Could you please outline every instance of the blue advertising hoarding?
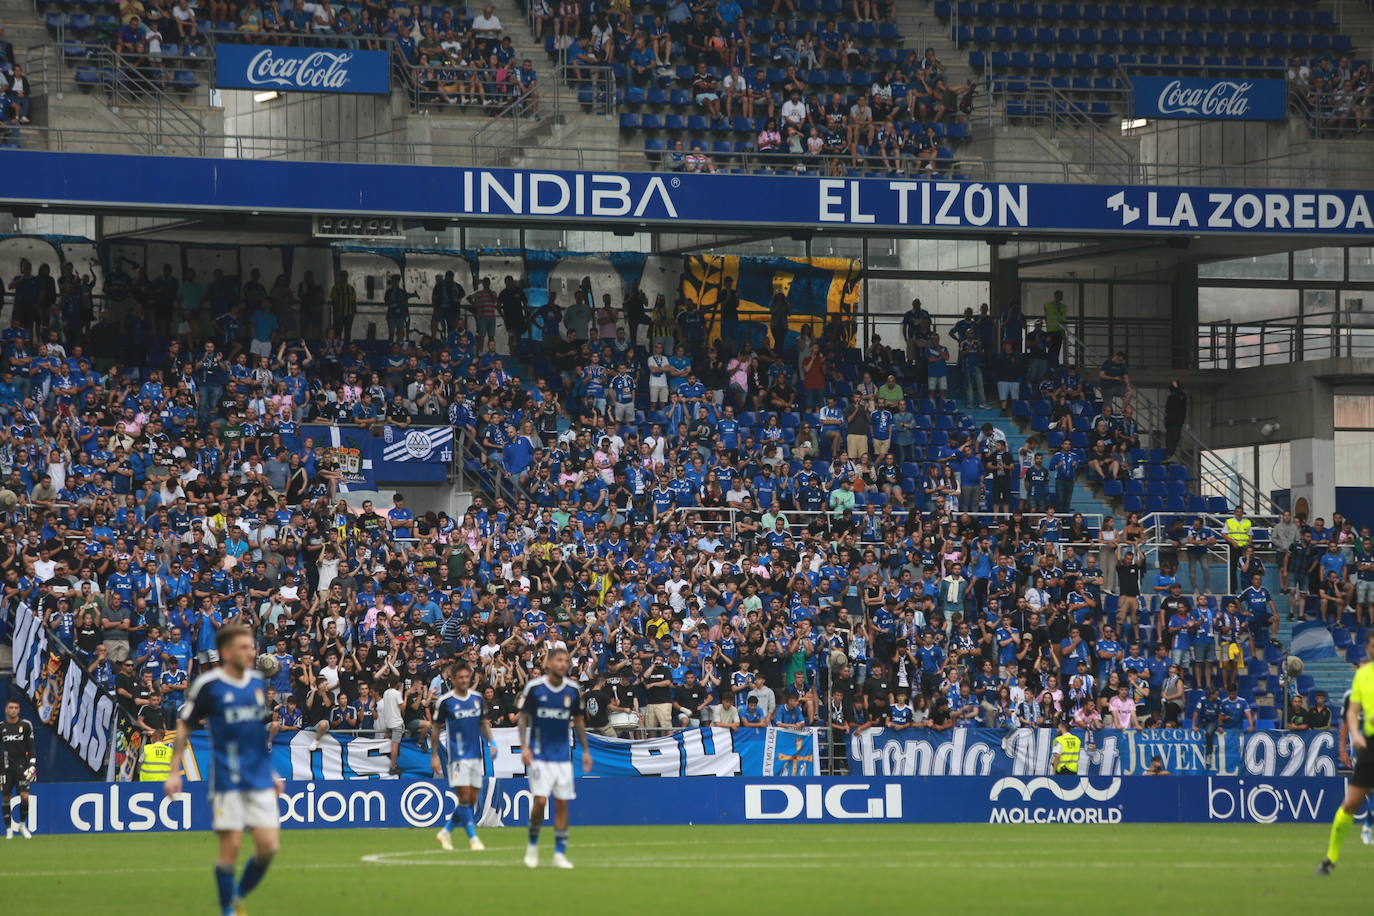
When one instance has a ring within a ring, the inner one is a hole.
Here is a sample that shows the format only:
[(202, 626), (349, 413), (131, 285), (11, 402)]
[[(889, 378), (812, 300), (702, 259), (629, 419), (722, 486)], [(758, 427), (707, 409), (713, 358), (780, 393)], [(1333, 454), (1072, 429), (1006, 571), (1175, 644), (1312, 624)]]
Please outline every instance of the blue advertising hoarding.
[(387, 52), (311, 47), (218, 43), (215, 52), (215, 87), (222, 89), (243, 89), (260, 91), (341, 93), (348, 94), (388, 94), (390, 90), (389, 77), (389, 60)]
[[(789, 778), (763, 781), (742, 778), (693, 780), (688, 791), (664, 791), (660, 782), (635, 778), (579, 779), (573, 817), (579, 825), (722, 825), (760, 823), (1109, 823), (1318, 823), (1331, 819), (1346, 790), (1341, 778), (1281, 778), (1261, 781), (1212, 776), (989, 778), (924, 777), (870, 780), (834, 777)], [(37, 783), (32, 790), (29, 826), (41, 834), (201, 831), (210, 829), (211, 815), (206, 783), (194, 782), (175, 797), (167, 798), (158, 783)], [(289, 781), (277, 803), (284, 828), (431, 828), (450, 816), (457, 802), (452, 792), (435, 779), (390, 779), (375, 781)], [(526, 822), (532, 800), (525, 779), (488, 779), (479, 793), (482, 827), (515, 826)]]
[(501, 221), (506, 223), (646, 227), (685, 226), (791, 227), (849, 232), (1038, 233), (1081, 235), (1150, 232), (1232, 235), (1374, 237), (1374, 191), (1035, 184), (933, 180), (632, 172), (579, 172), (234, 159), (198, 159), (17, 151), (0, 177), (0, 203), (152, 210), (319, 214), (334, 212)]
[(1240, 121), (1285, 120), (1287, 113), (1287, 85), (1284, 79), (1244, 79), (1193, 77), (1132, 77), (1132, 115), (1137, 118)]

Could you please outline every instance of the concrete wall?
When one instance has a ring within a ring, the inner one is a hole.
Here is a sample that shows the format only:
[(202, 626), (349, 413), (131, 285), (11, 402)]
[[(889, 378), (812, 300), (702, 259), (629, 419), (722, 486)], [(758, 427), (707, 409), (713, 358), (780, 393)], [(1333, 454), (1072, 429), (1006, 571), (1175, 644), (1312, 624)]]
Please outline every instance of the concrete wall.
[[(400, 96), (375, 96), (310, 93), (284, 93), (271, 101), (255, 103), (253, 91), (223, 90), (218, 93), (223, 106), (225, 132), (236, 137), (261, 139), (243, 140), (243, 157), (250, 158), (271, 154), (273, 138), (288, 138), (295, 144), (302, 139), (309, 141), (350, 140), (373, 138), (385, 139), (395, 131), (400, 133), (393, 139), (404, 140), (406, 110)], [(391, 154), (384, 148), (379, 148), (375, 156), (368, 155), (365, 161), (389, 161)], [(235, 150), (226, 150), (227, 155), (236, 155)]]
[(1132, 133), (1139, 138), (1142, 163), (1160, 165), (1158, 181), (1162, 184), (1176, 183), (1172, 176), (1183, 166), (1190, 182), (1226, 186), (1304, 186), (1312, 183), (1303, 176), (1313, 172), (1323, 173), (1322, 186), (1366, 187), (1374, 164), (1364, 140), (1311, 140), (1306, 123), (1292, 118), (1285, 122), (1211, 122), (1158, 120)]

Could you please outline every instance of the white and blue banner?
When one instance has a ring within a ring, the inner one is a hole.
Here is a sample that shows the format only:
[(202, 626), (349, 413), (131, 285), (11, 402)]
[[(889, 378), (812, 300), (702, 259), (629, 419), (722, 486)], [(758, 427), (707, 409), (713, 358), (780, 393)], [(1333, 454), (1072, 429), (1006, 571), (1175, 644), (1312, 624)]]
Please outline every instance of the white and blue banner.
[(1313, 662), (1337, 657), (1337, 652), (1332, 635), (1326, 624), (1320, 621), (1307, 621), (1294, 625), (1288, 652), (1300, 658), (1305, 662)]
[(1198, 77), (1132, 77), (1132, 116), (1136, 118), (1157, 119), (1222, 120), (1285, 120), (1287, 113), (1287, 82), (1282, 79), (1245, 79)]
[[(1335, 731), (1217, 733), (1214, 759), (1209, 766), (1205, 734), (1191, 729), (1152, 729), (1133, 731), (1100, 730), (1085, 745), (1080, 772), (1092, 776), (1131, 776), (1145, 774), (1156, 756), (1171, 774), (1249, 777), (1330, 777), (1339, 773)], [(825, 746), (817, 729), (729, 729), (700, 727), (664, 736), (634, 740), (589, 736), (594, 778), (721, 776), (775, 778), (814, 776), (826, 770)], [(864, 778), (928, 776), (993, 777), (1049, 774), (1054, 729), (955, 729), (943, 732), (917, 728), (898, 732), (879, 728), (866, 730), (850, 742), (848, 760), (835, 760), (834, 767)], [(384, 739), (326, 735), (318, 752), (309, 750), (314, 733), (279, 734), (273, 747), (276, 772), (294, 780), (377, 779), (387, 776), (390, 744)], [(487, 760), (487, 775), (502, 779), (524, 776), (517, 730), (495, 729), (495, 754)], [(402, 776), (421, 779), (430, 773), (429, 754), (408, 738), (401, 745), (399, 764)], [(208, 766), (208, 747), (199, 733), (191, 742), (199, 769)]]
[[(1346, 792), (1344, 779), (1299, 777), (1258, 780), (1208, 776), (1097, 777), (1031, 777), (858, 779), (813, 777), (755, 781), (748, 778), (694, 780), (687, 790), (666, 792), (654, 781), (633, 778), (579, 779), (573, 817), (579, 825), (723, 825), (753, 823), (1221, 823), (1319, 823), (1329, 821)], [(36, 783), (32, 792), (28, 826), (40, 834), (208, 831), (212, 821), (206, 782), (191, 782), (172, 799), (165, 796), (159, 783)], [(432, 828), (451, 816), (457, 797), (443, 783), (427, 778), (370, 781), (288, 781), (277, 803), (283, 828)], [(525, 779), (487, 779), (480, 794), (481, 827), (518, 826), (527, 821), (532, 799)]]
[(389, 94), (389, 54), (384, 51), (223, 43), (217, 43), (215, 50), (215, 87), (222, 89), (240, 89), (260, 91), (344, 93), (349, 94)]
[(1374, 190), (1050, 184), (805, 176), (499, 169), (248, 159), (197, 159), (31, 151), (7, 161), (0, 204), (34, 204), (137, 212), (142, 210), (201, 209), (224, 212), (315, 214), (320, 212), (492, 221), (515, 225), (585, 225), (603, 228), (760, 227), (883, 233), (897, 231), (983, 234), (992, 231), (1073, 235), (1186, 231), (1197, 235), (1374, 236)]
[[(588, 736), (594, 764), (589, 776), (599, 778), (650, 776), (738, 776), (763, 777), (812, 776), (821, 772), (816, 729), (729, 729), (702, 727), (665, 736), (636, 740)], [(313, 732), (278, 735), (272, 748), (277, 773), (294, 780), (381, 779), (389, 773), (389, 740), (330, 734), (321, 740), (320, 751), (310, 751)], [(517, 728), (493, 729), (495, 754), (487, 759), (487, 774), (497, 779), (524, 776)], [(398, 764), (403, 777), (422, 778), (430, 775), (430, 755), (409, 738), (401, 743)], [(209, 766), (209, 745), (203, 732), (191, 736), (195, 768), (188, 767), (188, 778), (197, 779)], [(582, 777), (580, 762), (574, 771)]]
[(449, 464), (453, 457), (453, 426), (425, 428), (400, 428), (388, 425), (383, 429), (381, 460), (388, 463), (408, 462), (413, 463), (432, 463)]
[(451, 426), (420, 428), (383, 427), (381, 438), (359, 427), (310, 424), (301, 427), (297, 439), (285, 442), (289, 447), (300, 447), (308, 440), (315, 449), (327, 449), (342, 472), (341, 487), (344, 491), (370, 489), (386, 485), (412, 483), (440, 483), (447, 479), (454, 455), (454, 432)]
[(20, 602), (13, 607), (15, 629), (12, 643), (14, 684), (32, 702), (39, 723), (51, 726), (58, 736), (91, 771), (98, 775), (105, 773), (114, 744), (117, 711), (113, 694), (101, 688), (58, 640), (50, 640), (48, 631), (27, 604)]
[[(1209, 764), (1206, 734), (1199, 730), (1185, 729), (1100, 730), (1088, 734), (1077, 732), (1085, 741), (1079, 772), (1092, 776), (1127, 776), (1145, 774), (1156, 756), (1170, 773), (1260, 777), (1335, 776), (1338, 771), (1337, 735), (1334, 731), (1245, 733), (1238, 731), (1220, 731), (1215, 735), (1214, 760)], [(850, 772), (862, 776), (1023, 776), (1049, 773), (1055, 730), (1024, 728), (1010, 731), (978, 728), (959, 728), (941, 732), (925, 729), (895, 731), (880, 728), (866, 730), (850, 741)]]

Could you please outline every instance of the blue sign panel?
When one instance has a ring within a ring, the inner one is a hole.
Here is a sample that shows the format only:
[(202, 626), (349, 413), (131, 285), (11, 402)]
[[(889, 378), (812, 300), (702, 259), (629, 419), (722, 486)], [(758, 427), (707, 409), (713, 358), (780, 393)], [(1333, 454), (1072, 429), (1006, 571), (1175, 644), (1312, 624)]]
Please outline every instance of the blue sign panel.
[(1028, 184), (870, 178), (548, 171), (223, 159), (192, 159), (23, 151), (8, 157), (0, 181), (0, 202), (130, 209), (365, 214), (498, 220), (505, 223), (647, 227), (718, 226), (795, 227), (843, 232), (1054, 233), (1080, 236), (1127, 232), (1358, 237), (1374, 236), (1374, 191)]
[(316, 92), (358, 94), (386, 94), (390, 91), (388, 53), (381, 51), (218, 43), (215, 49), (215, 84), (217, 88), (288, 92)]
[(1205, 120), (1285, 120), (1287, 113), (1287, 85), (1284, 79), (1248, 79), (1149, 77), (1132, 77), (1132, 115), (1137, 118)]
[[(578, 825), (642, 825), (883, 822), (890, 823), (1317, 823), (1329, 820), (1345, 795), (1345, 781), (1338, 778), (1281, 778), (1260, 781), (1211, 776), (1166, 776), (1101, 778), (1036, 776), (991, 778), (928, 777), (900, 779), (792, 778), (757, 781), (746, 778), (698, 779), (667, 792), (659, 781), (640, 778), (579, 779), (573, 817)], [(28, 826), (42, 834), (203, 831), (211, 828), (211, 812), (206, 782), (192, 782), (174, 798), (167, 798), (158, 783), (38, 783), (33, 787)], [(457, 798), (434, 779), (390, 779), (375, 781), (288, 781), (277, 805), (283, 828), (345, 827), (432, 828), (452, 815)], [(527, 821), (532, 799), (525, 779), (488, 779), (482, 787), (477, 805), (483, 827), (516, 826)]]

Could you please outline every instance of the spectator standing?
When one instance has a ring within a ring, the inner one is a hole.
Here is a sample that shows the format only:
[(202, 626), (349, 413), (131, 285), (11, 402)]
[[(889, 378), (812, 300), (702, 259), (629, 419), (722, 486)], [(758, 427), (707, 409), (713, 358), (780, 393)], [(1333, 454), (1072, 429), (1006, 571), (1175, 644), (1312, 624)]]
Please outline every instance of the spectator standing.
[(343, 342), (348, 343), (352, 341), (352, 325), (357, 313), (357, 294), (351, 282), (347, 271), (341, 271), (331, 289), (330, 297), (333, 325)]
[(1226, 520), (1222, 535), (1228, 546), (1228, 579), (1229, 587), (1236, 588), (1242, 587), (1244, 583), (1235, 581), (1236, 571), (1239, 567), (1239, 560), (1252, 540), (1253, 521), (1245, 517), (1242, 506), (1238, 505), (1233, 510), (1232, 517)]
[(1044, 324), (1049, 364), (1054, 367), (1060, 367), (1068, 318), (1068, 306), (1064, 299), (1064, 290), (1055, 290), (1050, 301), (1044, 304)]
[[(487, 348), (488, 342), (495, 343), (496, 317), (498, 309), (498, 298), (491, 288), (491, 278), (485, 277), (480, 280), (480, 287), (468, 296), (468, 303), (475, 316), (477, 333), (477, 349), (480, 353)], [(567, 313), (564, 320), (571, 326)], [(568, 309), (569, 315), (573, 309)]]

